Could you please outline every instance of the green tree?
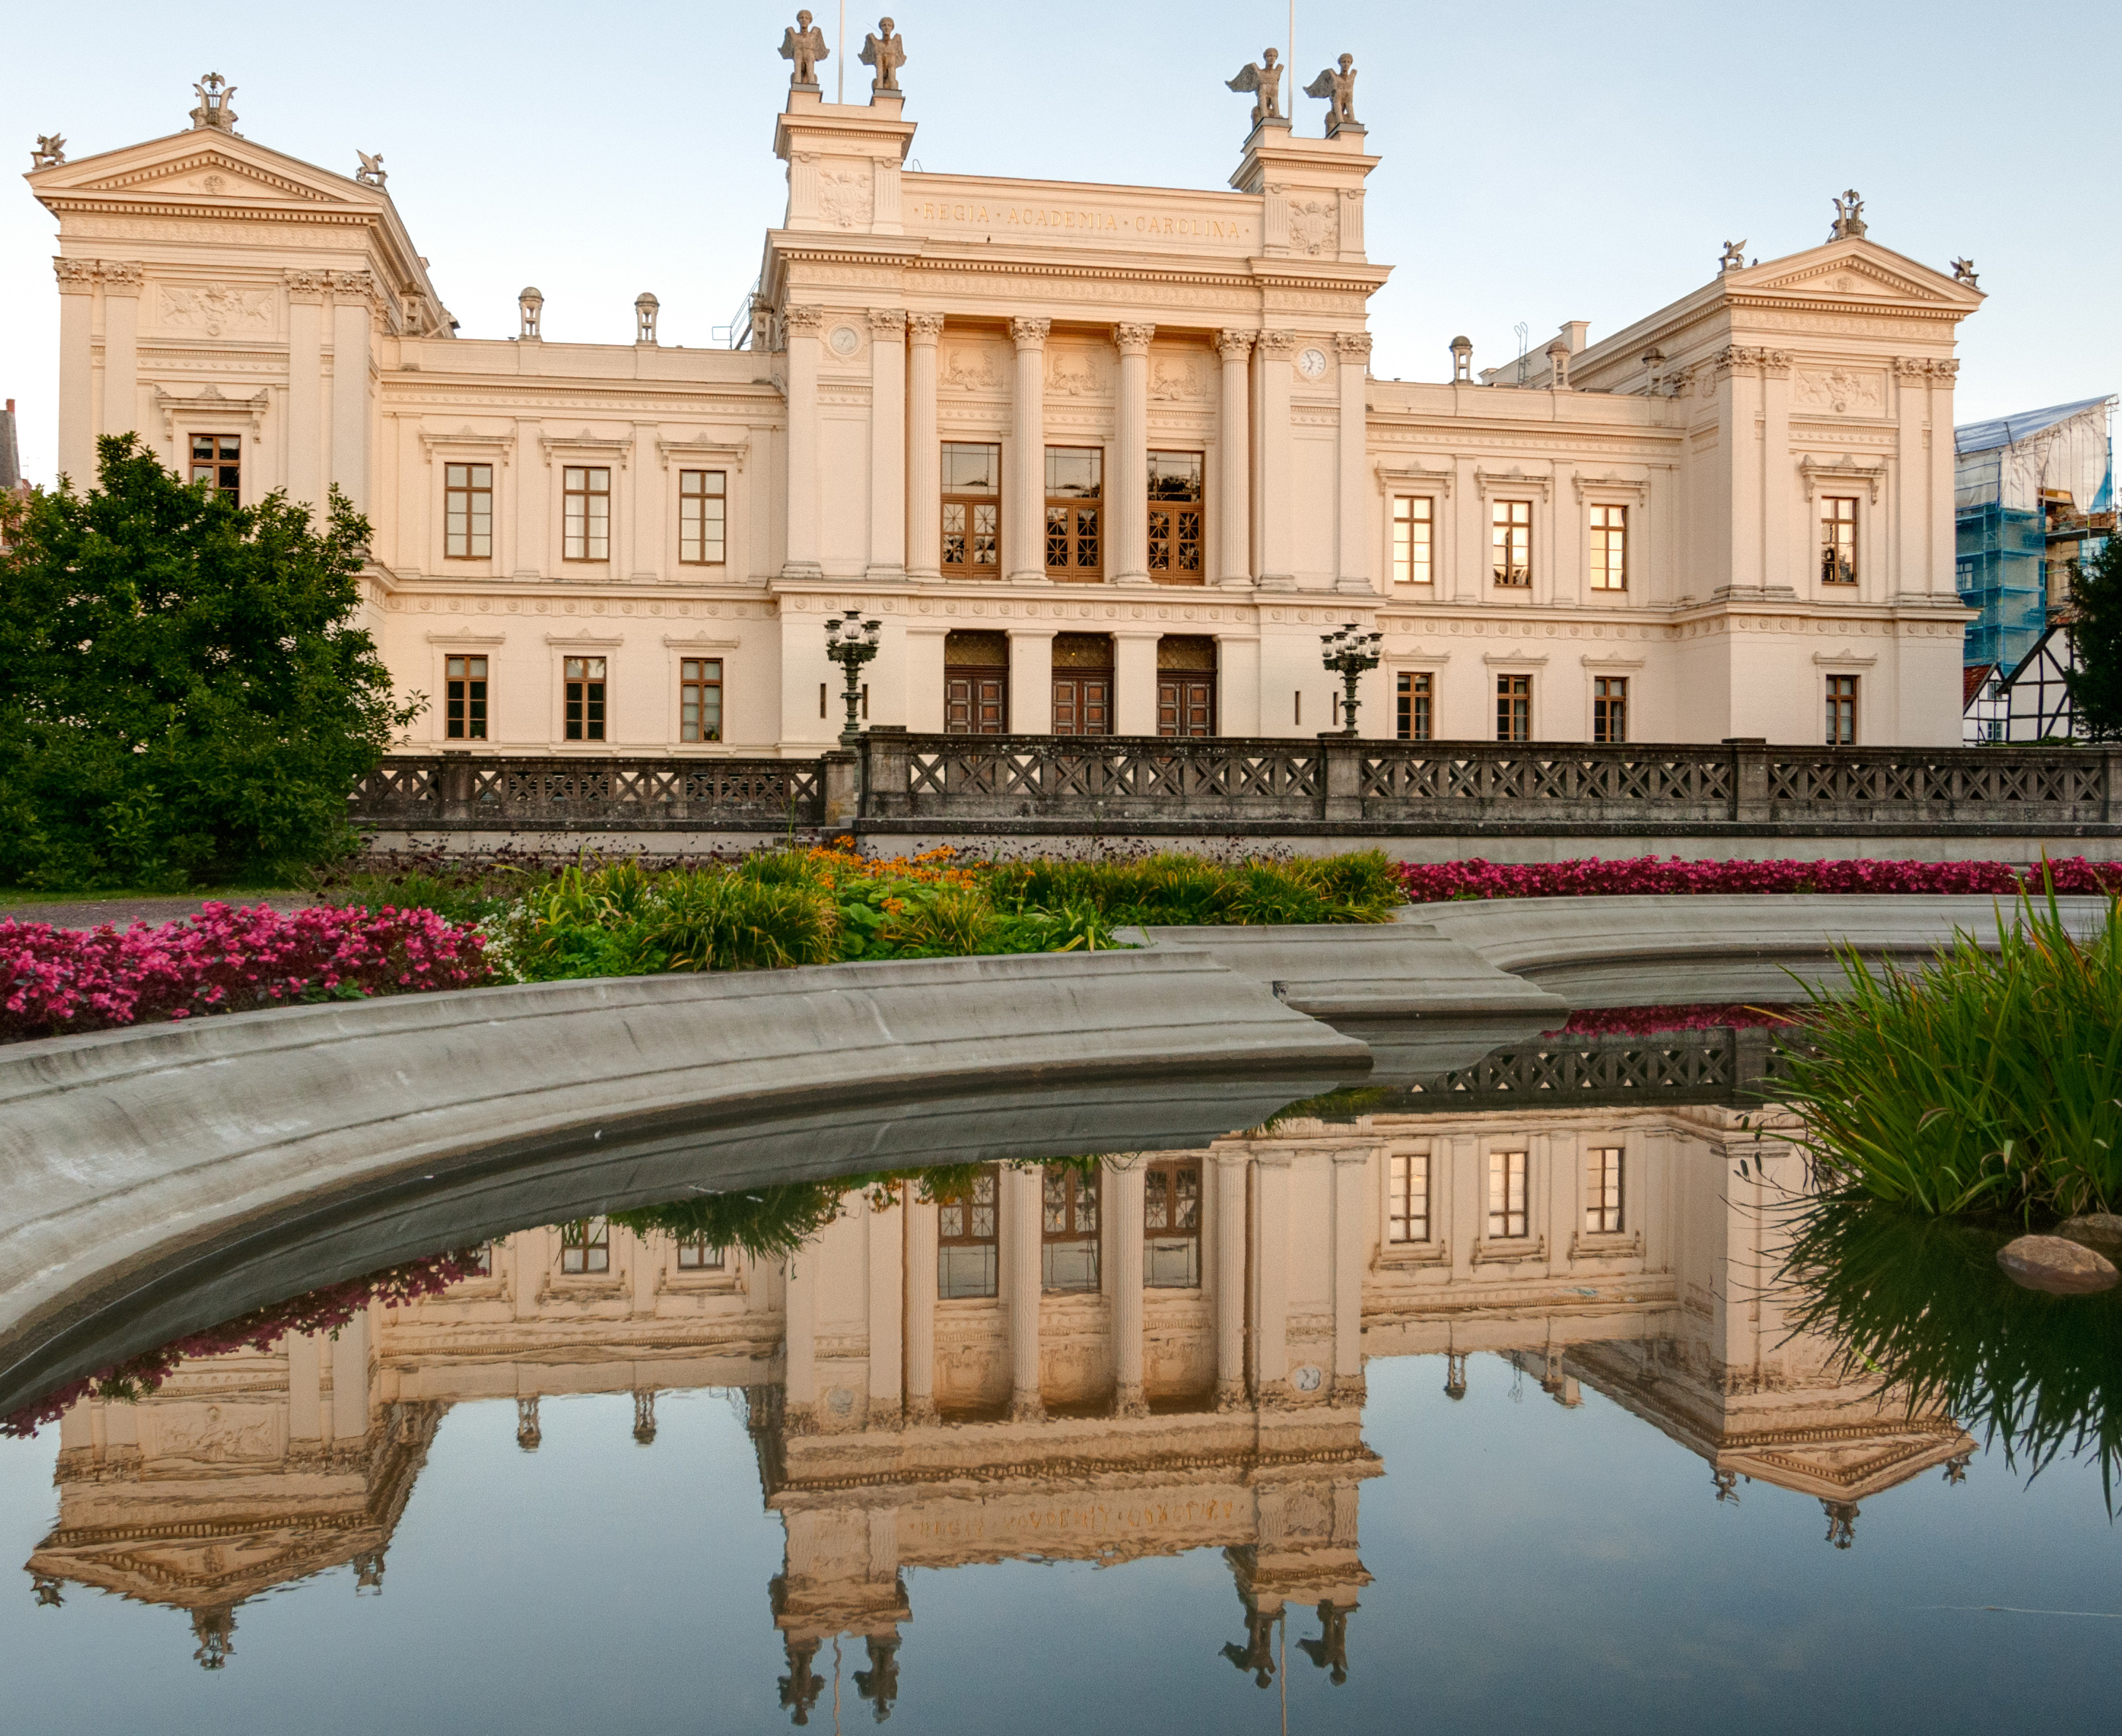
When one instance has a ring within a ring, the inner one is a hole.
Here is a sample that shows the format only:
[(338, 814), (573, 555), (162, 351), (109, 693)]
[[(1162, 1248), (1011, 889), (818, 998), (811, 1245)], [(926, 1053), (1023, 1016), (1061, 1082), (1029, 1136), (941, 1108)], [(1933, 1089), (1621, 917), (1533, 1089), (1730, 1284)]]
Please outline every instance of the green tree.
[(2071, 630), (2079, 667), (2067, 676), (2067, 684), (2078, 724), (2095, 741), (2122, 742), (2122, 536), (2110, 536), (2099, 555), (2074, 568), (2070, 590), (2076, 618)]
[(334, 489), (320, 533), (305, 509), (278, 494), (241, 508), (201, 484), (184, 485), (130, 434), (99, 441), (100, 488), (78, 495), (64, 478), (57, 493), (35, 494), (13, 517), (0, 559), (0, 882), (43, 887), (163, 886), (278, 875), (340, 852), (351, 840), (346, 798), (424, 702), (394, 704), (389, 677), (369, 634), (354, 624), (368, 524)]

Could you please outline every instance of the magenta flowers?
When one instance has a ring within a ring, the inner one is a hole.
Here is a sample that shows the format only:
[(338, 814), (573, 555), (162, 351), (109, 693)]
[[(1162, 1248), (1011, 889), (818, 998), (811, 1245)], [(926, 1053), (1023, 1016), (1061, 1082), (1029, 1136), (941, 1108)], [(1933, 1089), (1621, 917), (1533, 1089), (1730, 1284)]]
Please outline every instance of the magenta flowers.
[(1550, 863), (1509, 864), (1476, 859), (1458, 863), (1399, 865), (1398, 873), (1409, 902), (1422, 903), (1464, 898), (1517, 898), (1646, 894), (1769, 893), (1921, 894), (1991, 893), (2009, 896), (2042, 891), (2044, 867), (2055, 892), (2103, 894), (2122, 891), (2122, 865), (2072, 858), (2024, 868), (1995, 862), (1928, 863), (1872, 859), (1826, 861), (1694, 861), (1649, 856), (1620, 859), (1582, 859)]

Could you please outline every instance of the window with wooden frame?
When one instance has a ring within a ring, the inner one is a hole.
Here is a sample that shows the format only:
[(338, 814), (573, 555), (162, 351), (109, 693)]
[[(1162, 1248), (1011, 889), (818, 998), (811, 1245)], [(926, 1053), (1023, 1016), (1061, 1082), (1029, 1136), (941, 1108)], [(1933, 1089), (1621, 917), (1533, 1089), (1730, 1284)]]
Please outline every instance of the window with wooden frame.
[(941, 448), (942, 503), (941, 570), (947, 576), (991, 578), (999, 574), (1000, 445), (997, 443), (943, 442)]
[(1092, 582), (1102, 578), (1102, 452), (1101, 448), (1048, 447), (1045, 450), (1045, 570), (1055, 582)]
[(1431, 1239), (1429, 1159), (1428, 1153), (1391, 1153), (1388, 1161), (1387, 1240), (1389, 1244), (1426, 1243)]
[(452, 559), (490, 559), (493, 550), (493, 466), (488, 463), (450, 463), (445, 465), (445, 557)]
[(563, 466), (563, 559), (573, 561), (603, 561), (609, 559), (610, 536), (610, 470), (608, 467)]
[(1590, 586), (1594, 590), (1621, 591), (1627, 587), (1628, 553), (1628, 508), (1624, 505), (1592, 505), (1590, 508)]
[(561, 1270), (566, 1275), (593, 1275), (607, 1273), (610, 1270), (610, 1232), (607, 1220), (601, 1216), (576, 1220), (562, 1227)]
[(1043, 1169), (1042, 1288), (1049, 1292), (1096, 1292), (1100, 1287), (1099, 1245), (1101, 1177), (1097, 1167), (1054, 1163)]
[(1053, 692), (1051, 728), (1054, 735), (1107, 735), (1113, 732), (1114, 648), (1110, 634), (1058, 634), (1054, 639), (1050, 653)]
[(568, 741), (602, 742), (605, 739), (607, 709), (606, 660), (601, 656), (566, 657), (563, 661), (563, 738)]
[(243, 503), (241, 480), (241, 438), (235, 434), (195, 433), (189, 436), (189, 481), (206, 484), (211, 492), (227, 498), (231, 505), (241, 506)]
[(1489, 1196), (1486, 1235), (1492, 1239), (1519, 1239), (1529, 1236), (1526, 1198), (1527, 1153), (1522, 1151), (1490, 1153), (1489, 1157)]
[(1216, 734), (1219, 687), (1218, 643), (1208, 635), (1166, 634), (1159, 639), (1157, 651), (1157, 734), (1167, 737), (1205, 737)]
[(1587, 1149), (1584, 1229), (1587, 1233), (1609, 1234), (1620, 1233), (1624, 1227), (1623, 1148), (1596, 1147)]
[(680, 735), (684, 742), (717, 742), (722, 740), (722, 663), (721, 658), (680, 658)]
[(493, 1256), (495, 1243), (488, 1242), (480, 1245), (464, 1263), (463, 1279), (488, 1279), (493, 1275), (494, 1270)]
[(1821, 578), (1823, 584), (1854, 585), (1858, 578), (1856, 558), (1857, 498), (1847, 497), (1824, 497), (1820, 502), (1821, 553)]
[(944, 648), (945, 732), (1000, 736), (1009, 732), (1009, 658), (1007, 635), (998, 631), (948, 632)]
[(1203, 1166), (1198, 1159), (1161, 1159), (1147, 1165), (1144, 1174), (1144, 1280), (1147, 1288), (1199, 1288)]
[(989, 1164), (979, 1170), (960, 1190), (938, 1200), (938, 1298), (993, 1298), (998, 1293), (998, 1167)]
[(1433, 738), (1433, 674), (1429, 671), (1400, 671), (1396, 677), (1396, 738), (1404, 741), (1428, 741)]
[(451, 740), (485, 740), (488, 736), (488, 661), (484, 655), (450, 655), (446, 657), (445, 703), (445, 736)]
[(1830, 675), (1825, 681), (1825, 742), (1830, 746), (1853, 746), (1857, 741), (1857, 711), (1859, 678), (1854, 675)]
[(1433, 584), (1433, 501), (1429, 496), (1402, 496), (1393, 497), (1392, 574), (1395, 583)]
[(677, 1266), (680, 1271), (722, 1271), (726, 1268), (726, 1251), (722, 1247), (713, 1244), (704, 1236), (680, 1238), (676, 1243)]
[(1204, 583), (1202, 543), (1204, 456), (1201, 453), (1152, 452), (1148, 455), (1147, 571), (1153, 582), (1172, 583)]
[(1531, 739), (1531, 706), (1532, 694), (1532, 676), (1529, 674), (1500, 674), (1497, 680), (1496, 740), (1504, 742), (1526, 742)]
[(1531, 501), (1498, 500), (1491, 503), (1492, 537), (1492, 577), (1495, 585), (1514, 587), (1531, 585)]
[(681, 564), (720, 565), (726, 564), (726, 473), (720, 470), (687, 470), (680, 471), (680, 561)]
[(1592, 739), (1596, 744), (1622, 745), (1628, 741), (1627, 714), (1629, 681), (1624, 676), (1596, 676), (1593, 681)]

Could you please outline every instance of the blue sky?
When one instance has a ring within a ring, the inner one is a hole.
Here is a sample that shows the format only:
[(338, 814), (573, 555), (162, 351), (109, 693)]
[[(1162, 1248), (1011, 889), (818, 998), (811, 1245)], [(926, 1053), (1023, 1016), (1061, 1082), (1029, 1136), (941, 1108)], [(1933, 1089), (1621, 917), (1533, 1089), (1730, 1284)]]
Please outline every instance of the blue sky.
[[(2098, 82), (2122, 46), (2122, 7), (2071, 2), (2012, 15), (1962, 4), (1798, 0), (1770, 9), (1702, 3), (1437, 7), (1299, 0), (1295, 62), (1303, 79), (1344, 50), (1357, 56), (1358, 112), (1380, 156), (1366, 213), (1370, 256), (1396, 269), (1372, 306), (1381, 377), (1444, 377), (1454, 334), (1472, 337), (1477, 367), (1508, 358), (1522, 321), (1537, 348), (1566, 319), (1589, 320), (1593, 341), (1705, 281), (1727, 239), (1765, 259), (1825, 240), (1835, 192), (1859, 188), (1874, 240), (1933, 266), (1970, 255), (1992, 300), (1962, 330), (1961, 421), (2122, 389), (2113, 175), (2122, 123)], [(297, 157), (350, 171), (357, 148), (384, 153), (391, 192), (466, 335), (507, 335), (521, 286), (544, 290), (548, 338), (629, 342), (634, 296), (658, 294), (664, 342), (705, 345), (750, 285), (784, 194), (770, 138), (788, 70), (774, 52), (792, 7), (432, 3), (413, 12), (243, 3), (191, 10), (108, 0), (98, 6), (31, 7), (11, 19), (3, 138), (27, 157), (35, 133), (61, 131), (74, 159), (185, 128), (193, 79), (213, 68), (236, 83), (240, 131)], [(1289, 29), (1285, 0), (1161, 6), (1073, 0), (1066, 7), (915, 0), (897, 10), (916, 160), (930, 170), (1218, 187), (1235, 167), (1249, 105), (1222, 82)], [(0, 395), (18, 400), (26, 471), (48, 480), (54, 463), (57, 316), (52, 220), (21, 187), (0, 198)], [(1324, 105), (1298, 98), (1298, 125), (1316, 131)], [(850, 52), (873, 21), (849, 14)], [(832, 35), (837, 7), (813, 7)]]

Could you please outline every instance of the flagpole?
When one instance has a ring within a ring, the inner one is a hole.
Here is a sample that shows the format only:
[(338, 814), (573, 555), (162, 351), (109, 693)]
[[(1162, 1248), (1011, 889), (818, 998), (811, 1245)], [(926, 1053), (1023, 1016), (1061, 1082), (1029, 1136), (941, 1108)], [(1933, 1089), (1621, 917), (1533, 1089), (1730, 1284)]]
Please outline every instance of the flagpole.
[[(839, 37), (837, 52), (839, 64), (838, 81), (836, 91), (836, 103), (844, 105), (845, 52), (845, 0), (840, 0), (839, 9)], [(1294, 0), (1291, 2), (1293, 18)]]

